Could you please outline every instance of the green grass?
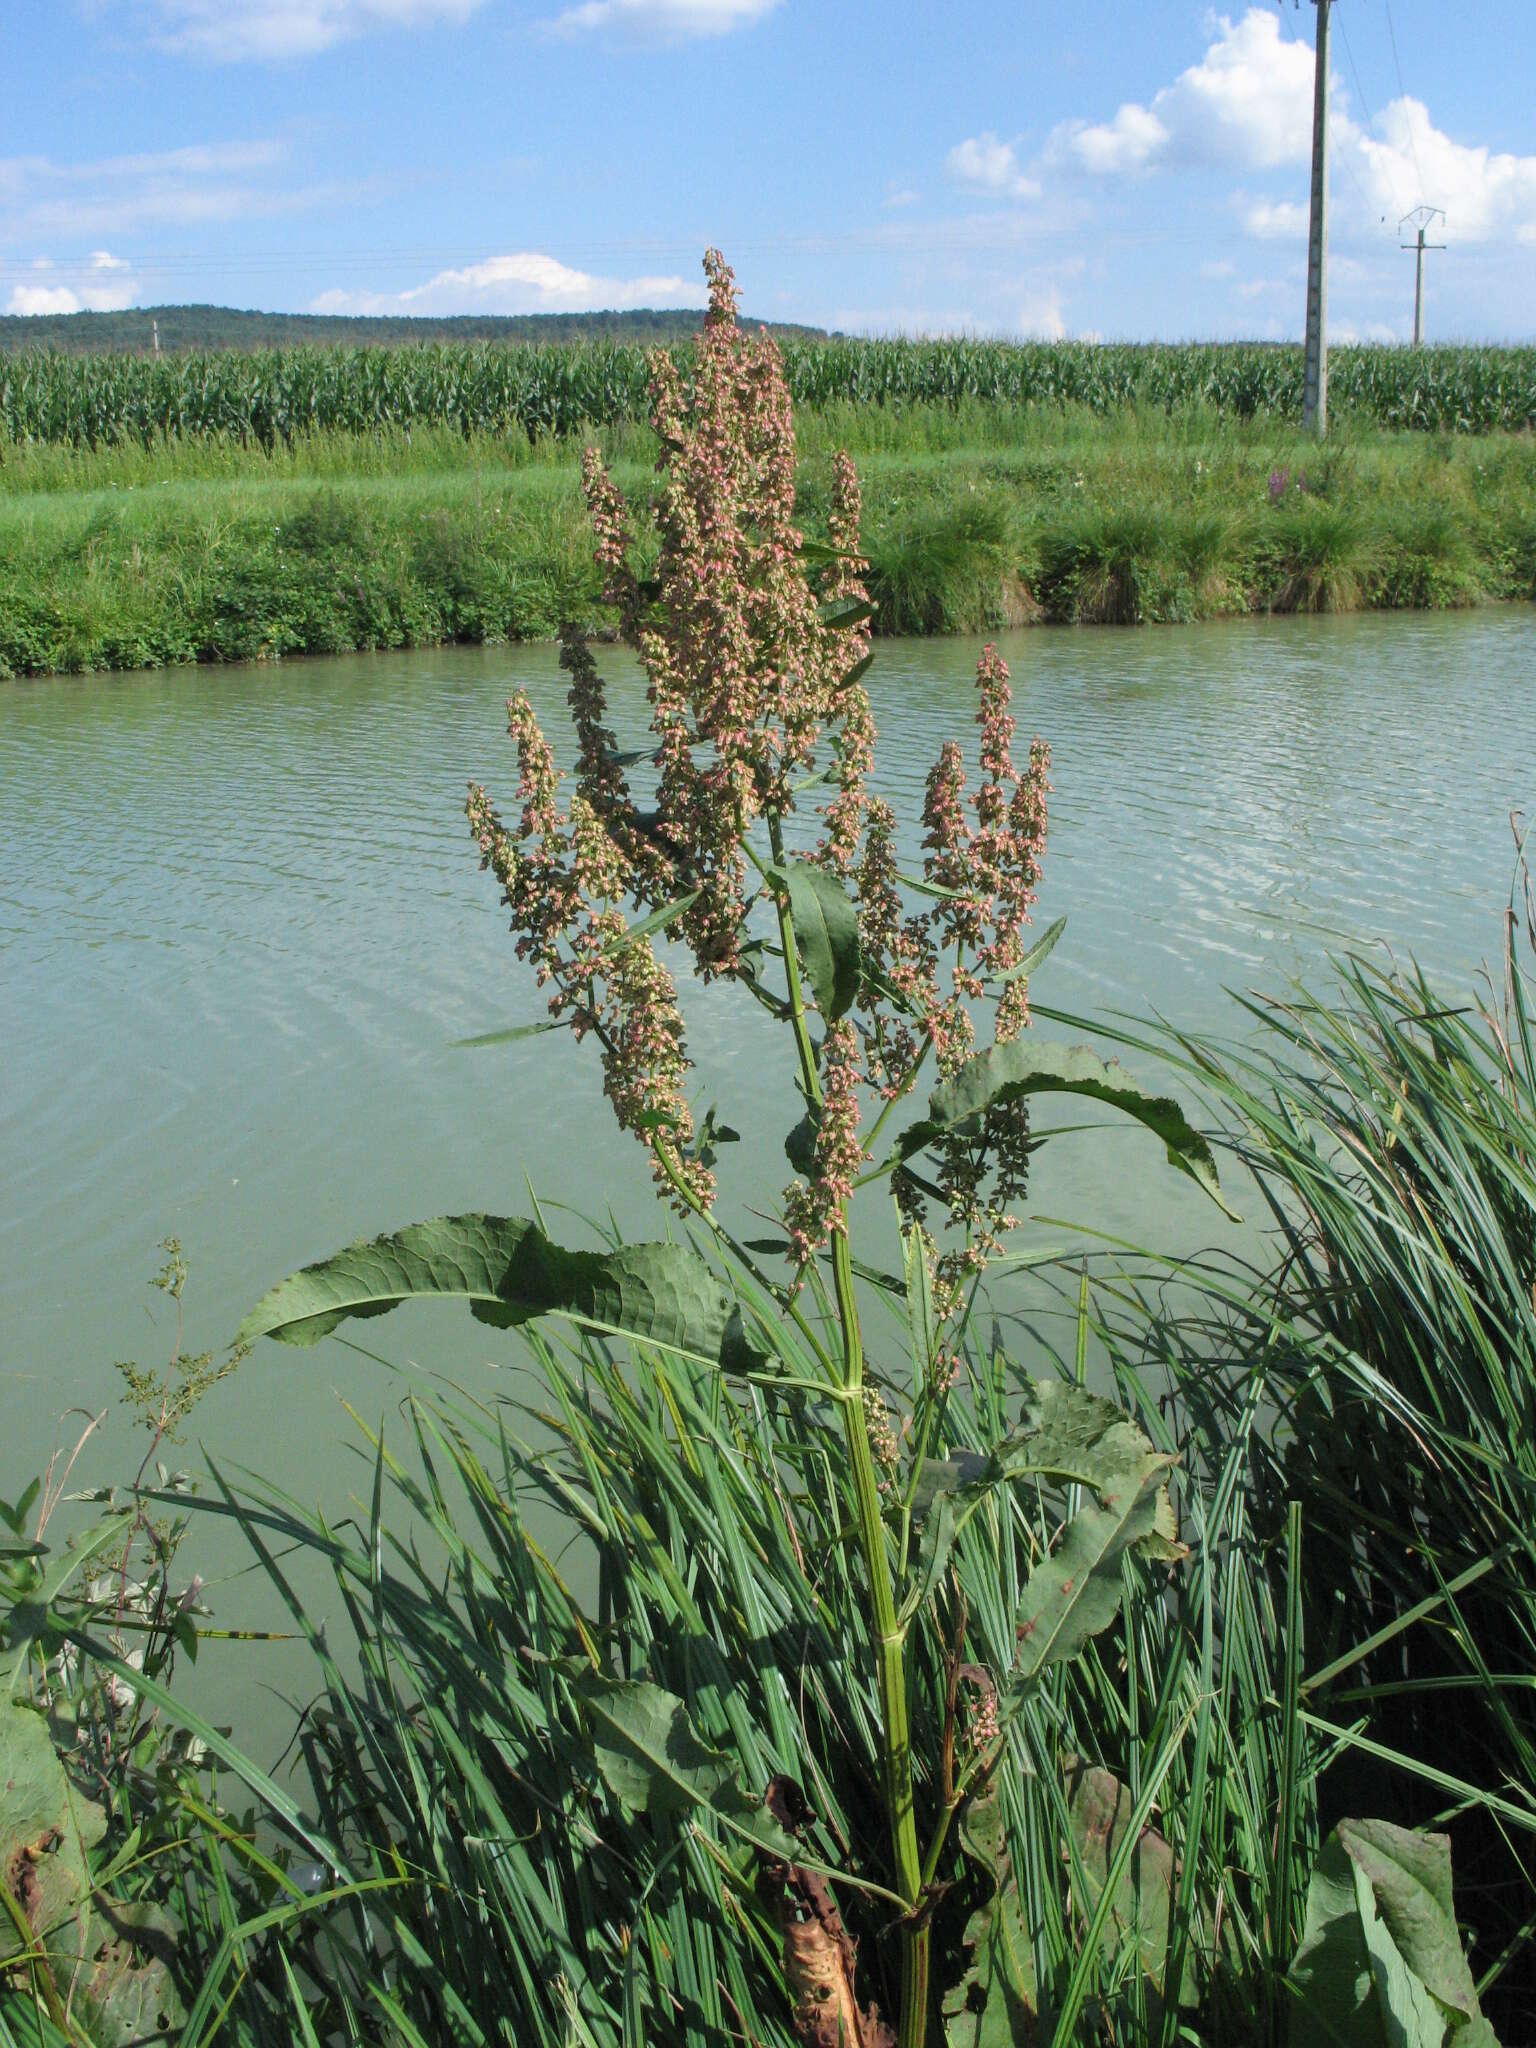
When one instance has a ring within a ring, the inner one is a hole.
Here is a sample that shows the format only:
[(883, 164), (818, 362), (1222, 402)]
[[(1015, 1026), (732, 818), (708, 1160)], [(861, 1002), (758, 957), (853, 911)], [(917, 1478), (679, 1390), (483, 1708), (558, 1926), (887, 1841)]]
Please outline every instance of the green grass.
[[(822, 530), (833, 449), (850, 445), (865, 479), (866, 543), (884, 632), (974, 632), (1037, 619), (1074, 623), (1186, 621), (1255, 611), (1467, 604), (1536, 594), (1536, 439), (1341, 433), (1325, 450), (1272, 426), (1226, 423), (1206, 409), (1104, 418), (1085, 408), (1050, 411), (967, 401), (894, 410), (837, 403), (800, 415), (801, 510), (808, 532)], [(370, 435), (318, 434), (272, 452), (214, 439), (85, 450), (43, 445), (14, 450), (0, 474), (0, 674), (33, 674), (551, 636), (563, 615), (598, 611), (573, 452), (565, 443), (427, 430)], [(623, 423), (599, 436), (627, 489), (643, 491), (656, 454), (648, 429)], [(1274, 474), (1289, 479), (1277, 504), (1270, 501)]]
[(1241, 1044), (1132, 1034), (1127, 1041), (1172, 1059), (1226, 1123), (1226, 1146), (1272, 1219), (1271, 1258), (1253, 1267), (1181, 1266), (1182, 1305), (1169, 1311), (1156, 1276), (1104, 1314), (1106, 1339), (1125, 1370), (1161, 1361), (1181, 1403), (1204, 1396), (1235, 1417), (1246, 1392), (1268, 1406), (1247, 1480), (1257, 1528), (1276, 1544), (1288, 1501), (1301, 1503), (1300, 1586), (1308, 1675), (1300, 1696), (1310, 1731), (1344, 1745), (1321, 1796), (1322, 1825), (1341, 1817), (1340, 1798), (1407, 1825), (1449, 1829), (1483, 2004), (1505, 2041), (1531, 2040), (1536, 2023), (1536, 1187), (1536, 909), (1522, 872), (1510, 910), (1505, 977), (1474, 996), (1449, 997), (1414, 970), (1347, 958), (1335, 986), (1248, 1005), (1256, 1033)]

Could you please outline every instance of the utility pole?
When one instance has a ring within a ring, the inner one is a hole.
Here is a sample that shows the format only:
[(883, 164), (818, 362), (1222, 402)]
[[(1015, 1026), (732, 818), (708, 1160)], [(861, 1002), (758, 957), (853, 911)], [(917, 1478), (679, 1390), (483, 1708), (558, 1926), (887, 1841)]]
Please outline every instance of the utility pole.
[(1315, 0), (1317, 15), (1303, 403), (1303, 428), (1324, 439), (1327, 426), (1327, 353), (1326, 310), (1328, 25), (1331, 0)]
[(1420, 205), (1404, 216), (1399, 223), (1400, 235), (1404, 226), (1413, 223), (1416, 227), (1416, 242), (1400, 243), (1400, 248), (1416, 251), (1416, 280), (1413, 342), (1415, 347), (1422, 345), (1423, 333), (1423, 300), (1424, 256), (1427, 249), (1443, 250), (1447, 245), (1426, 243), (1426, 233), (1434, 218), (1446, 219), (1443, 209)]

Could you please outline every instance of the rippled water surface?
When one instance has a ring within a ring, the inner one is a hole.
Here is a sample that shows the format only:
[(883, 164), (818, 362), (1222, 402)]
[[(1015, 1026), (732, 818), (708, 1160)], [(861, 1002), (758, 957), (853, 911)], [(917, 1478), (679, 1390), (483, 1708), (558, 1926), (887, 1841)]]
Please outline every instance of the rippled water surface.
[[(462, 789), (471, 775), (510, 795), (515, 773), (499, 707), (518, 682), (555, 727), (563, 694), (552, 648), (442, 652), (0, 687), (0, 1396), (6, 1423), (1, 1495), (40, 1464), (70, 1407), (114, 1399), (113, 1360), (163, 1356), (170, 1330), (146, 1284), (161, 1237), (179, 1235), (191, 1261), (188, 1340), (218, 1346), (273, 1277), (356, 1236), (450, 1208), (522, 1206), (525, 1175), (546, 1198), (611, 1207), (627, 1227), (650, 1228), (653, 1212), (639, 1148), (611, 1138), (593, 1061), (561, 1037), (471, 1052), (452, 1041), (539, 1013), (462, 826)], [(1155, 1009), (1184, 1024), (1240, 1027), (1226, 988), (1275, 987), (1345, 929), (1410, 949), (1459, 988), (1497, 947), (1510, 867), (1509, 811), (1536, 803), (1536, 612), (1504, 609), (1460, 617), (1389, 617), (1007, 636), (1024, 726), (1052, 740), (1056, 789), (1040, 919), (1071, 920), (1036, 992), (1065, 1007)], [(331, 1343), (311, 1353), (262, 1348), (198, 1418), (209, 1447), (284, 1479), (301, 1495), (333, 1495), (330, 1467), (347, 1427), (337, 1392), (375, 1414), (391, 1396), (375, 1365)], [(911, 831), (925, 770), (942, 738), (966, 728), (976, 643), (883, 643), (872, 676), (883, 780)], [(717, 1095), (749, 1139), (730, 1160), (732, 1197), (771, 1196), (786, 1176), (777, 1140), (799, 1112), (787, 1072), (714, 989), (691, 1005), (701, 1090)], [(1156, 1170), (1158, 1155), (1092, 1138), (1048, 1156), (1032, 1191), (1036, 1208), (1145, 1238), (1215, 1227)], [(448, 1311), (366, 1328), (379, 1351), (471, 1378), (508, 1340)], [(633, 670), (612, 661), (620, 726), (638, 733), (644, 712)]]

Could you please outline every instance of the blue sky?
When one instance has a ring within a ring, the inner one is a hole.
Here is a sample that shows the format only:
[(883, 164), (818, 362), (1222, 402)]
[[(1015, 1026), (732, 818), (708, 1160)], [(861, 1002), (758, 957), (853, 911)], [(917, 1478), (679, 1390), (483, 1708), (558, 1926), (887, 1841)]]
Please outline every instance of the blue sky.
[[(0, 309), (25, 312), (197, 300), (266, 308), (438, 313), (701, 303), (701, 248), (718, 242), (738, 271), (748, 312), (856, 330), (1160, 337), (1294, 336), (1301, 328), (1314, 7), (1271, 1), (1214, 12), (1172, 0), (905, 4), (826, 0), (0, 0)], [(1336, 338), (1401, 338), (1411, 331), (1413, 260), (1398, 250), (1397, 218), (1421, 201), (1444, 207), (1446, 253), (1428, 259), (1430, 337), (1530, 338), (1536, 330), (1536, 50), (1529, 0), (1450, 7), (1425, 0), (1334, 0), (1331, 308)]]

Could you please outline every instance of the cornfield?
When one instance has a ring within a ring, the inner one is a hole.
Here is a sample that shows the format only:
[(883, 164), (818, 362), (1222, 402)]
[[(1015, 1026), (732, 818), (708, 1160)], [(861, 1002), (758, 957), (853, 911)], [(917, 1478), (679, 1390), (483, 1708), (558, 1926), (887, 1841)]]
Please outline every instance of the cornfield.
[[(585, 343), (561, 345), (443, 344), (148, 356), (71, 356), (39, 350), (0, 356), (0, 442), (98, 447), (204, 436), (272, 448), (314, 432), (362, 434), (435, 425), (473, 434), (564, 436), (648, 414), (647, 351), (631, 344)], [(1300, 420), (1303, 359), (1298, 347), (1259, 344), (1128, 345), (843, 339), (785, 343), (787, 379), (796, 405), (813, 408), (836, 402), (892, 407), (978, 401), (1027, 406), (1082, 405), (1096, 412), (1204, 406), (1227, 418)], [(1383, 428), (1475, 433), (1536, 428), (1536, 348), (1453, 347), (1426, 349), (1351, 347), (1332, 352), (1330, 398), (1336, 417)]]

